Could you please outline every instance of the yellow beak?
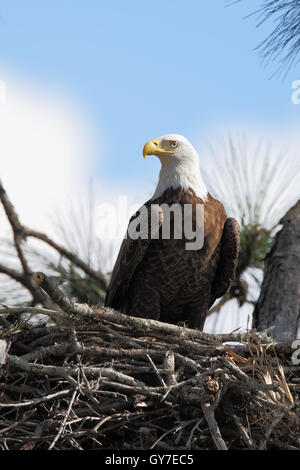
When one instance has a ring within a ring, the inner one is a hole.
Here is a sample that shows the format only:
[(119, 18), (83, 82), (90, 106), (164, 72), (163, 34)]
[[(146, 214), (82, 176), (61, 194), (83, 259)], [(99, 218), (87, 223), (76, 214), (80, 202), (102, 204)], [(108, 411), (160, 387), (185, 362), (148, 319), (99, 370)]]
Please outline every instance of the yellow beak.
[(149, 155), (157, 155), (160, 149), (160, 142), (158, 138), (157, 138), (147, 142), (144, 146), (143, 151), (143, 158), (146, 159), (146, 156)]
[(161, 146), (161, 143), (160, 138), (156, 138), (146, 143), (143, 149), (143, 155), (144, 159), (145, 159), (147, 155), (165, 156), (170, 156), (168, 155), (173, 154), (173, 151), (165, 148)]

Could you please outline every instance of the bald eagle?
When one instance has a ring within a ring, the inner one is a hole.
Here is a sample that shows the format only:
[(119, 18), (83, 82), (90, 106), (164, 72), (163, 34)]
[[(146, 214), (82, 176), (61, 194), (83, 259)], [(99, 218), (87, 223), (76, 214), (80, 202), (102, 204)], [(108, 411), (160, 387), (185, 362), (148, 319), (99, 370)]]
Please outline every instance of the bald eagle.
[[(227, 217), (223, 204), (208, 193), (202, 178), (200, 171), (198, 154), (192, 145), (185, 137), (175, 134), (168, 134), (152, 140), (146, 143), (143, 150), (143, 156), (154, 155), (160, 159), (161, 167), (157, 186), (152, 198), (144, 204), (149, 214), (153, 206), (158, 212), (158, 224), (155, 236), (141, 237), (129, 237), (129, 225), (139, 220), (140, 210), (131, 218), (114, 267), (106, 296), (105, 305), (128, 315), (154, 319), (174, 324), (183, 323), (188, 327), (202, 330), (208, 310), (218, 298), (225, 294), (235, 276), (235, 270), (239, 249), (240, 236), (239, 225), (235, 219)], [(176, 237), (174, 233), (175, 221), (173, 212), (170, 219), (172, 228), (170, 237), (162, 237), (162, 228), (164, 221), (164, 212), (161, 207), (172, 207), (174, 204), (184, 209), (187, 204), (191, 207), (193, 228), (199, 223), (196, 216), (198, 207), (202, 207), (203, 243), (198, 249), (187, 249), (187, 237), (184, 232), (181, 237)]]

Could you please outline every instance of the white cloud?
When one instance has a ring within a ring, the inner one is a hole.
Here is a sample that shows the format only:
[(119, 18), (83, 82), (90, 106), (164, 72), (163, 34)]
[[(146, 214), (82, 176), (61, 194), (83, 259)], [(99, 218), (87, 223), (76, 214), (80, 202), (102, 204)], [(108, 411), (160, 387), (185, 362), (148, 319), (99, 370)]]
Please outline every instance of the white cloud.
[[(120, 195), (128, 197), (128, 214), (122, 214), (121, 227), (118, 233), (118, 237), (113, 240), (107, 239), (105, 230), (112, 220), (112, 211), (105, 222), (95, 214), (95, 233), (101, 241), (101, 266), (104, 271), (111, 270), (128, 223), (128, 219), (140, 205), (148, 199), (147, 191), (141, 195), (141, 188), (132, 188), (131, 181), (123, 187), (114, 187), (113, 181), (105, 182), (92, 175), (92, 157), (95, 153), (93, 129), (81, 110), (59, 94), (43, 90), (35, 83), (26, 83), (10, 76), (0, 76), (1, 89), (0, 114), (0, 178), (23, 223), (28, 226), (45, 232), (64, 245), (66, 241), (58, 229), (59, 222), (65, 221), (68, 235), (72, 229), (72, 212), (75, 216), (75, 221), (82, 221), (82, 229), (77, 238), (87, 239), (89, 203), (88, 198), (90, 181), (93, 176), (95, 206), (108, 203), (118, 208)], [(0, 234), (10, 234), (10, 229), (0, 203)], [(97, 158), (102, 158), (98, 151)]]
[[(102, 181), (92, 175), (92, 157), (95, 153), (93, 129), (81, 110), (58, 94), (43, 90), (35, 83), (26, 83), (10, 76), (0, 76), (0, 80), (2, 92), (0, 104), (0, 178), (23, 223), (28, 226), (44, 232), (63, 244), (72, 249), (59, 229), (59, 224), (64, 223), (69, 242), (74, 242), (74, 249), (79, 249), (79, 254), (85, 259), (86, 242), (89, 238), (89, 184), (93, 176), (94, 202), (96, 209), (99, 204), (108, 203), (118, 206), (118, 197), (124, 195), (129, 197), (128, 218), (149, 196), (136, 198), (137, 188), (133, 192), (130, 183), (122, 188), (113, 186), (113, 182)], [(95, 218), (95, 233), (101, 243), (101, 259), (99, 263), (104, 272), (112, 269), (123, 236), (127, 226), (127, 213), (122, 219), (122, 227), (119, 231), (119, 237), (113, 240), (106, 240), (104, 219)], [(0, 203), (0, 237), (11, 235), (10, 228)], [(92, 260), (96, 267), (99, 254), (96, 249)], [(39, 245), (39, 250), (47, 254), (46, 245)], [(102, 158), (98, 151), (97, 158)]]
[[(92, 133), (88, 124), (79, 110), (56, 94), (41, 90), (35, 85), (28, 85), (9, 77), (0, 77), (6, 86), (6, 99), (1, 101), (0, 108), (0, 177), (22, 220), (26, 225), (46, 231), (51, 231), (51, 224), (49, 220), (49, 213), (54, 208), (65, 206), (84, 183), (86, 188), (88, 184), (90, 160), (92, 153)], [(5, 225), (5, 219), (0, 211), (0, 229), (2, 233)]]

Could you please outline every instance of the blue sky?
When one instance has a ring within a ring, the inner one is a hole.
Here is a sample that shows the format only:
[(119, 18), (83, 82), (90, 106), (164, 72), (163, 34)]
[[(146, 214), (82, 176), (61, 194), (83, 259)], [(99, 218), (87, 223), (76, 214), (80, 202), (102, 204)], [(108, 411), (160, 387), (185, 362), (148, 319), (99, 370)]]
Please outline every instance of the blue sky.
[(174, 132), (183, 134), (197, 146), (202, 141), (212, 139), (223, 130), (246, 130), (251, 127), (277, 130), (299, 122), (300, 108), (291, 103), (291, 82), (299, 77), (298, 70), (292, 70), (284, 81), (277, 78), (270, 79), (273, 68), (264, 69), (254, 48), (270, 30), (269, 24), (256, 29), (254, 18), (242, 19), (261, 5), (261, 0), (246, 0), (227, 8), (226, 1), (172, 0), (72, 0), (2, 0), (0, 4), (0, 68), (7, 70), (27, 81), (38, 84), (49, 90), (57, 90), (77, 104), (88, 118), (96, 132), (96, 140), (93, 176), (109, 181), (134, 180), (147, 184), (159, 170), (158, 162), (153, 159), (145, 165), (141, 157), (142, 145), (149, 139), (165, 133)]

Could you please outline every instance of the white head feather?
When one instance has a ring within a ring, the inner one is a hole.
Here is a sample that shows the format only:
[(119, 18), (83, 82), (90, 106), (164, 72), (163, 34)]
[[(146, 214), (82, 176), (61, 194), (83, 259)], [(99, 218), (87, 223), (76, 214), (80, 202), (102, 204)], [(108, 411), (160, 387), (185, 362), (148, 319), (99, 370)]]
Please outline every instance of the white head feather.
[(199, 157), (196, 151), (190, 142), (183, 136), (176, 134), (167, 134), (151, 141), (144, 146), (144, 155), (151, 154), (157, 155), (161, 162), (161, 168), (159, 176), (159, 180), (154, 194), (151, 199), (161, 196), (166, 189), (171, 188), (175, 189), (181, 187), (187, 191), (191, 188), (199, 198), (206, 199), (208, 193), (201, 175), (199, 163)]

